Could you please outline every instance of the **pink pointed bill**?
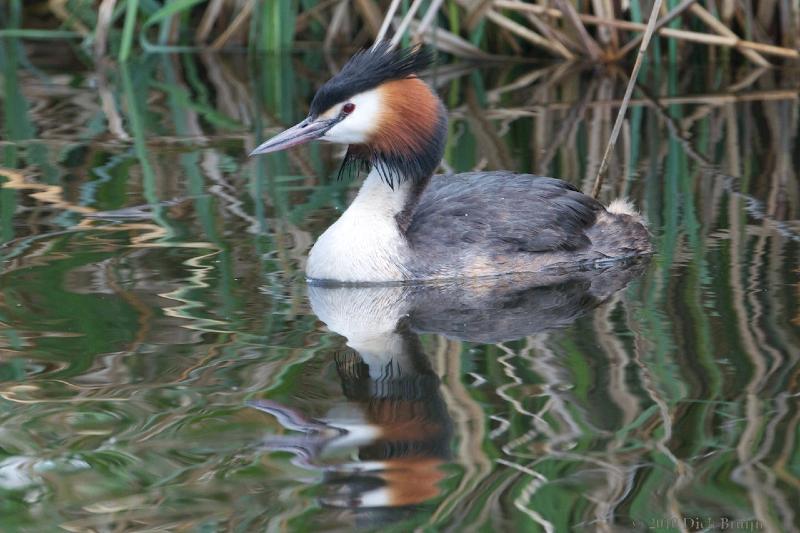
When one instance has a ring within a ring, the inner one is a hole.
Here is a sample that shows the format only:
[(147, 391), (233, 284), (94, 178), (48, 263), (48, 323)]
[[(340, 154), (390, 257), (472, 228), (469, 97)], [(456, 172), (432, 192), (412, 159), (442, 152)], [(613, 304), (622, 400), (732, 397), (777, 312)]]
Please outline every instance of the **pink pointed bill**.
[(254, 149), (248, 156), (253, 156), (275, 152), (283, 150), (315, 140), (323, 136), (332, 126), (332, 121), (328, 120), (322, 120), (314, 121), (307, 117), (306, 119), (271, 138)]

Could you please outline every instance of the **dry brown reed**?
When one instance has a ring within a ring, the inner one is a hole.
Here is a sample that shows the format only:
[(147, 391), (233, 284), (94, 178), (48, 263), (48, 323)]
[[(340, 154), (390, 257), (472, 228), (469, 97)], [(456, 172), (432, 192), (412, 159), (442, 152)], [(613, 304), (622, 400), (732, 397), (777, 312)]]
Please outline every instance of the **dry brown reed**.
[[(531, 58), (586, 59), (599, 62), (624, 60), (642, 42), (646, 28), (641, 14), (650, 11), (654, 3), (624, 5), (620, 1), (606, 0), (579, 3), (569, 0), (555, 0), (554, 4), (506, 0), (415, 0), (406, 4), (397, 0), (322, 0), (299, 3), (250, 0), (177, 0), (160, 5), (132, 0), (103, 0), (99, 3), (51, 1), (44, 6), (11, 1), (26, 12), (23, 27), (0, 30), (16, 34), (44, 38), (50, 30), (55, 38), (66, 29), (92, 46), (97, 57), (116, 53), (124, 60), (139, 42), (144, 50), (157, 51), (191, 48), (212, 49), (247, 46), (252, 49), (273, 50), (322, 42), (326, 48), (358, 48), (388, 36), (396, 44), (403, 42), (425, 42), (441, 51), (463, 57), (478, 58), (487, 54)], [(800, 6), (795, 2), (763, 1), (754, 9), (750, 2), (677, 0), (659, 7), (655, 35), (680, 43), (670, 49), (668, 60), (675, 61), (692, 53), (692, 44), (709, 46), (709, 58), (719, 58), (717, 48), (732, 50), (754, 64), (765, 66), (772, 61), (800, 60)]]

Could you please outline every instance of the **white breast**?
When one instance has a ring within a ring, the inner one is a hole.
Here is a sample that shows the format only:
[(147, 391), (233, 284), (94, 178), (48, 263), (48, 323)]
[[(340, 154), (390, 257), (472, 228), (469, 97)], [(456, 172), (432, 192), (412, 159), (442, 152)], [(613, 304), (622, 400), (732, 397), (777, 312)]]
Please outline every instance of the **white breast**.
[(396, 215), (402, 211), (408, 194), (409, 184), (396, 185), (393, 190), (381, 180), (374, 169), (366, 179), (354, 201), (338, 220), (322, 234), (313, 247), (309, 255), (306, 271), (308, 277), (315, 280), (331, 280), (347, 282), (374, 282), (401, 281), (410, 277), (404, 267), (409, 255), (407, 243), (397, 224)]

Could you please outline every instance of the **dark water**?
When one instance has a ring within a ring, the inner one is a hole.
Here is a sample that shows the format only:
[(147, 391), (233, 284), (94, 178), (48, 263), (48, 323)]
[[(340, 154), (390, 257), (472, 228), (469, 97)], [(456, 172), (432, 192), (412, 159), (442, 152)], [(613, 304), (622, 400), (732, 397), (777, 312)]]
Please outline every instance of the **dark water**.
[[(0, 205), (0, 525), (8, 531), (263, 531), (329, 529), (537, 531), (732, 530), (790, 531), (800, 529), (800, 304), (799, 72), (646, 66), (610, 167), (602, 198), (631, 197), (653, 229), (657, 253), (649, 263), (584, 274), (573, 282), (551, 287), (462, 283), (426, 288), (336, 289), (308, 288), (301, 275), (308, 247), (347, 204), (356, 184), (335, 181), (339, 151), (318, 146), (251, 161), (245, 156), (262, 137), (302, 117), (313, 91), (335, 68), (317, 51), (251, 61), (242, 56), (151, 56), (127, 66), (89, 67), (60, 45), (25, 46), (0, 40), (3, 88)], [(445, 169), (512, 168), (562, 177), (588, 191), (626, 83), (624, 72), (563, 66), (454, 64), (440, 68), (434, 80), (452, 113)]]

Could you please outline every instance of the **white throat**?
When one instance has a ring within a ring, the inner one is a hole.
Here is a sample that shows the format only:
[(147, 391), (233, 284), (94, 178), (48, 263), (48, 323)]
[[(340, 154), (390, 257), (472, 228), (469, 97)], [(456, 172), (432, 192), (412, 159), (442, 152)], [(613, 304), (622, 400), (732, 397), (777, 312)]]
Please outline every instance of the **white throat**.
[(398, 226), (396, 217), (405, 207), (413, 186), (410, 181), (398, 184), (392, 190), (381, 178), (374, 168), (367, 177), (353, 202), (337, 221), (323, 233), (312, 248), (307, 262), (306, 273), (309, 278), (317, 280), (332, 280), (346, 282), (374, 282), (401, 281), (409, 278), (406, 266), (409, 255), (408, 245)]

